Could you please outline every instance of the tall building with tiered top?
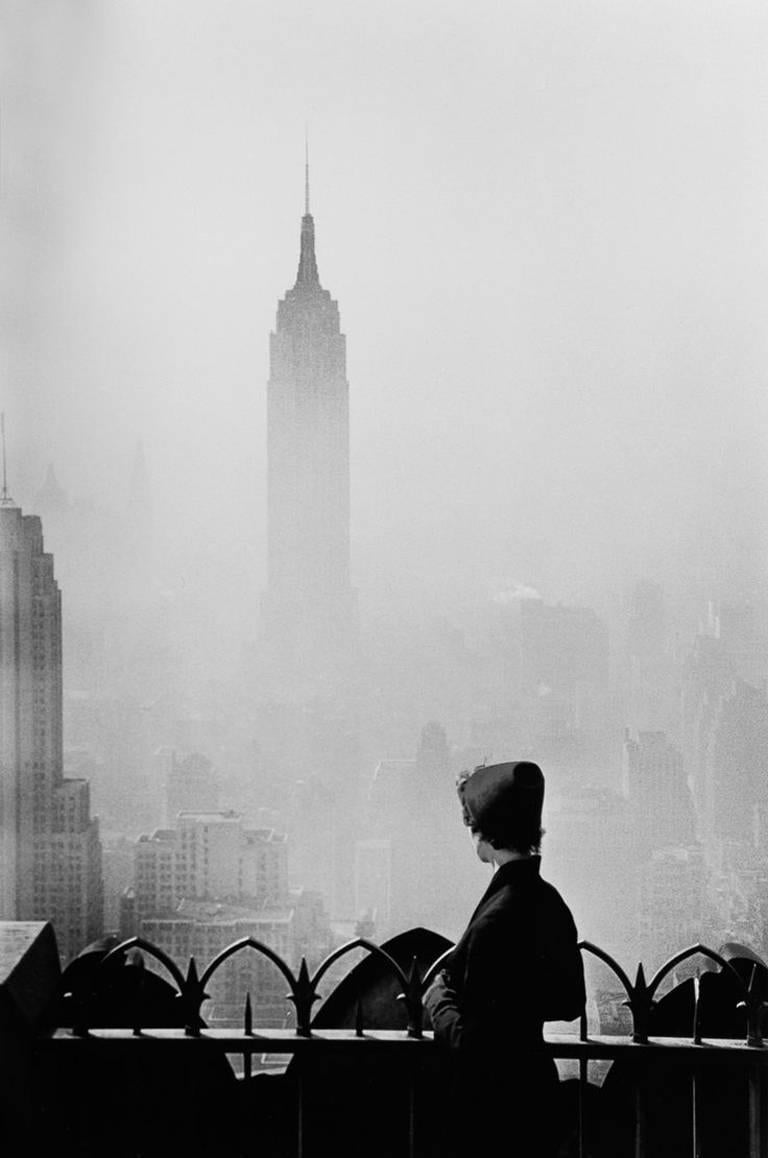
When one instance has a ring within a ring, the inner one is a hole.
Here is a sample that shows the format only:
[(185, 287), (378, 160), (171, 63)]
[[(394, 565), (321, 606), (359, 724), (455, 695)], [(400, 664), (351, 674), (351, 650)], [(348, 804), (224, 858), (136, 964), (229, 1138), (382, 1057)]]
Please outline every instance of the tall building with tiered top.
[(103, 928), (101, 848), (97, 821), (91, 818), (88, 781), (64, 778), (62, 736), (62, 648), (60, 591), (54, 575), (53, 556), (44, 550), (41, 522), (37, 516), (24, 516), (3, 487), (0, 499), (0, 920), (52, 920), (61, 952), (66, 959), (101, 934)]
[(320, 284), (315, 252), (314, 221), (309, 209), (309, 185), (307, 168), (305, 212), (301, 224), (300, 259), (295, 283), (278, 305), (276, 328), (270, 338), (270, 376), (268, 386), (268, 584), (263, 604), (265, 644), (274, 672), (304, 685), (328, 678), (342, 666), (352, 638), (354, 613), (350, 574), (349, 412), (345, 337), (340, 331), (338, 304)]

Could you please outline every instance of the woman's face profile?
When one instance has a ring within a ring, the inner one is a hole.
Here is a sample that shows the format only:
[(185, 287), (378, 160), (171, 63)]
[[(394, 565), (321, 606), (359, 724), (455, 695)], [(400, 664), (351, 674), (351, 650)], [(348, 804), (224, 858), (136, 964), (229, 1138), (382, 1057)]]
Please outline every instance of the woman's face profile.
[(481, 833), (470, 830), (470, 835), (475, 848), (476, 855), (482, 863), (493, 864), (494, 860), (493, 854), (494, 850), (488, 841), (483, 838)]

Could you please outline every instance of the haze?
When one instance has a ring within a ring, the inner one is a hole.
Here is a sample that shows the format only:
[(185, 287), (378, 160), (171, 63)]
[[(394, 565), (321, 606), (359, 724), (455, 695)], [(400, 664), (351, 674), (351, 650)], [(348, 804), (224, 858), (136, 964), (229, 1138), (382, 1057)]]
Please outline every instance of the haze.
[(750, 467), (738, 484), (752, 510), (762, 487), (766, 293), (765, 10), (760, 4), (252, 4), (104, 4), (5, 4), (3, 172), (6, 229), (4, 402), (14, 491), (29, 502), (51, 461), (65, 490), (113, 506), (126, 502), (135, 442), (144, 441), (167, 582), (237, 596), (242, 615), (261, 584), (264, 550), (264, 387), (276, 299), (293, 280), (297, 258), (305, 121), (309, 124), (320, 277), (339, 301), (348, 342), (352, 409), (354, 567), (364, 603), (394, 586), (441, 599), (491, 576), (531, 583), (555, 597), (594, 596), (639, 569), (679, 583), (693, 553), (707, 562), (711, 519), (737, 461)]
[[(8, 437), (9, 490), (31, 512), (50, 464), (74, 511), (66, 525), (44, 517), (46, 547), (54, 552), (65, 606), (65, 688), (74, 692), (93, 676), (83, 635), (107, 603), (117, 548), (135, 561), (136, 517), (146, 522), (140, 569), (121, 572), (135, 607), (159, 606), (171, 643), (168, 680), (189, 690), (236, 679), (243, 654), (257, 645), (266, 556), (266, 378), (276, 305), (297, 273), (307, 124), (320, 277), (341, 308), (351, 403), (352, 563), (363, 631), (390, 665), (386, 678), (397, 685), (413, 631), (441, 618), (473, 631), (487, 611), (525, 594), (596, 610), (613, 631), (638, 579), (662, 585), (674, 635), (688, 646), (711, 600), (756, 601), (765, 620), (768, 252), (767, 12), (762, 2), (425, 2), (226, 3), (63, 0), (32, 5), (8, 1), (2, 8), (3, 363), (0, 390)], [(411, 671), (412, 716), (363, 735), (360, 773), (386, 757), (413, 756), (421, 727), (436, 713), (453, 743), (469, 742), (468, 718), (448, 718), (455, 691), (424, 689)], [(149, 481), (131, 489), (140, 445)], [(674, 695), (652, 727), (666, 727)], [(616, 752), (627, 719), (616, 712)]]

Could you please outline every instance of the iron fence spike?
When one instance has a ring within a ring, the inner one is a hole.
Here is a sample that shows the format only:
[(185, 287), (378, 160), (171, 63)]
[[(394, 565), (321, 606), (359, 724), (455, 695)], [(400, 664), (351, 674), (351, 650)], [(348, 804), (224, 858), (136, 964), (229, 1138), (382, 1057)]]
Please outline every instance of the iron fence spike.
[(693, 1032), (692, 1039), (694, 1044), (701, 1044), (702, 1040), (701, 1029), (701, 998), (700, 975), (699, 969), (693, 978), (694, 994), (694, 1003)]
[(146, 985), (145, 961), (141, 953), (137, 951), (136, 958), (132, 963), (138, 970), (135, 1002), (134, 1004), (133, 1035), (139, 1037), (142, 1032), (141, 1016), (142, 1010), (142, 1001)]
[(634, 1042), (644, 1044), (648, 1042), (651, 1013), (656, 1004), (647, 985), (643, 966), (641, 961), (637, 969), (635, 983), (623, 1004), (630, 1009), (633, 1021), (633, 1030), (632, 1037)]
[(737, 1005), (737, 1009), (745, 1009), (747, 1024), (747, 1045), (754, 1047), (763, 1046), (762, 1025), (763, 1011), (766, 1007), (766, 1003), (762, 998), (757, 973), (757, 964), (753, 963), (750, 978), (745, 990), (745, 997)]
[(203, 1023), (200, 1012), (203, 1002), (208, 996), (203, 985), (201, 984), (194, 955), (190, 955), (186, 979), (183, 986), (181, 996), (184, 1005), (185, 1023), (185, 1033), (190, 1036), (198, 1036)]
[(413, 955), (411, 961), (408, 976), (409, 985), (420, 988), (421, 978), (417, 956)]
[(294, 1004), (296, 1013), (296, 1032), (301, 1036), (311, 1037), (311, 1012), (313, 1004), (320, 998), (316, 992), (314, 979), (310, 978), (306, 958), (302, 957), (297, 978), (292, 987), (292, 991), (287, 998)]
[(757, 963), (753, 963), (748, 984), (748, 993), (753, 999), (757, 989)]
[(403, 1001), (406, 1007), (408, 1018), (407, 1032), (410, 1037), (422, 1038), (423, 1016), (422, 989), (422, 982), (417, 958), (414, 956), (411, 961), (408, 974), (406, 978), (406, 987), (405, 991), (397, 995), (397, 999)]

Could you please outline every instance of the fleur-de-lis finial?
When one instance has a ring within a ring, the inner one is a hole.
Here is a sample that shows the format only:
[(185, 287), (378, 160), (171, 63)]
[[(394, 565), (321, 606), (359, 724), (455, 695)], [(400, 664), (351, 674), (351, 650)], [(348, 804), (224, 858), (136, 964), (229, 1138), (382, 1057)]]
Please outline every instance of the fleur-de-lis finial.
[(298, 1035), (307, 1037), (311, 1036), (311, 1013), (313, 1004), (320, 998), (315, 989), (315, 983), (310, 977), (307, 965), (306, 958), (302, 957), (298, 976), (288, 999), (294, 1004), (296, 1012), (296, 1031)]
[(651, 1014), (655, 1004), (646, 981), (643, 965), (639, 962), (637, 970), (635, 982), (630, 996), (623, 1004), (630, 1009), (633, 1020), (633, 1042), (646, 1044), (648, 1040)]
[(200, 982), (194, 956), (190, 956), (187, 975), (182, 992), (180, 996), (184, 1004), (185, 1024), (185, 1031), (187, 1035), (198, 1036), (203, 1024), (200, 1012), (203, 1001), (209, 996)]

